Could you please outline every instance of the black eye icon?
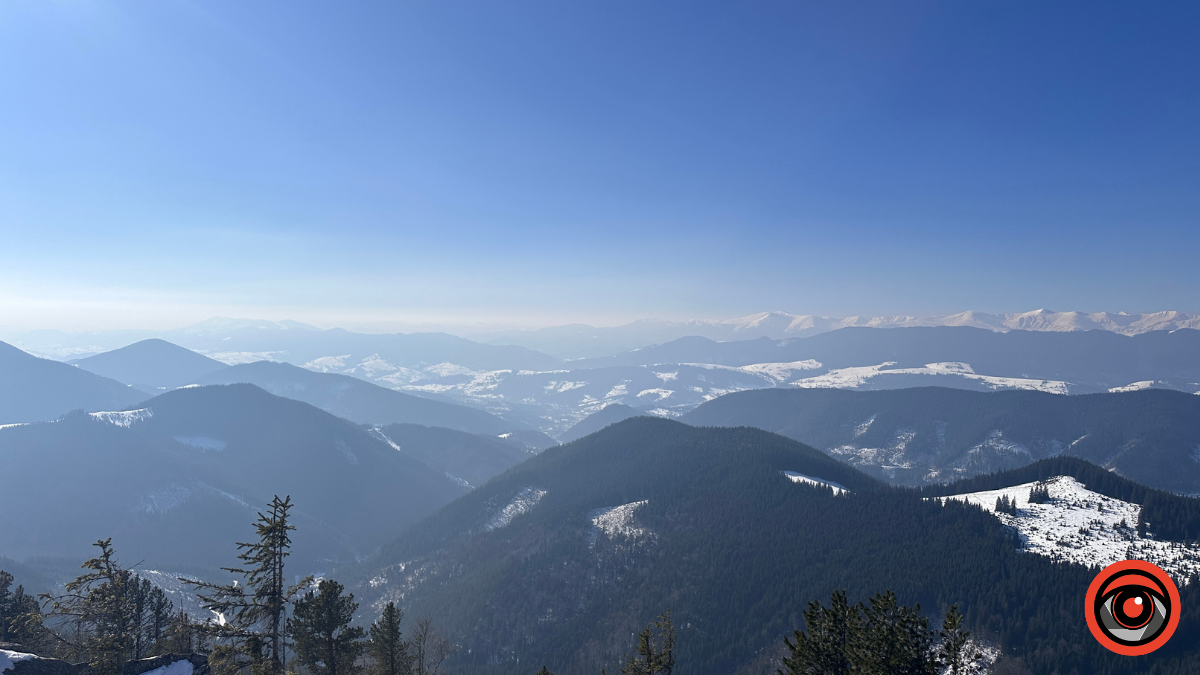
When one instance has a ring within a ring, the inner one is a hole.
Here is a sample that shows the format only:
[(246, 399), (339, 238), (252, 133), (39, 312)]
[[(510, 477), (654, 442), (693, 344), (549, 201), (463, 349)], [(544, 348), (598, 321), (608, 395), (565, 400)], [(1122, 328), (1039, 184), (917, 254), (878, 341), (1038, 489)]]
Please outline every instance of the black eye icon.
[(1171, 637), (1179, 621), (1179, 597), (1177, 588), (1169, 576), (1159, 568), (1143, 561), (1121, 561), (1106, 568), (1093, 582), (1088, 592), (1087, 607), (1089, 628), (1100, 643), (1109, 649), (1120, 654), (1133, 655), (1145, 654), (1158, 648)]

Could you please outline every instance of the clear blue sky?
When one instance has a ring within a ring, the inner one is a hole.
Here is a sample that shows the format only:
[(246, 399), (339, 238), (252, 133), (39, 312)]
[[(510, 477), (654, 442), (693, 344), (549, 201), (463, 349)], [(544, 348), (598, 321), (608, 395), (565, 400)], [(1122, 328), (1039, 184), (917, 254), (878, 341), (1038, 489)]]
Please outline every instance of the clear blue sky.
[(1200, 3), (1076, 2), (395, 2), (6, 0), (0, 14), (0, 322), (70, 328), (179, 325), (215, 314), (305, 320), (323, 325), (401, 322), (610, 323), (639, 317), (730, 316), (768, 309), (835, 315), (1029, 310), (1200, 311)]

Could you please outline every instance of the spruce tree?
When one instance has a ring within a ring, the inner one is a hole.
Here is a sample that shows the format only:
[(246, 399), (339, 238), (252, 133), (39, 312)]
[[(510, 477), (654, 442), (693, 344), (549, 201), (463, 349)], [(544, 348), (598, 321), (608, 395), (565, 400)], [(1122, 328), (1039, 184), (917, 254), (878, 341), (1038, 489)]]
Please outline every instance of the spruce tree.
[(290, 553), (290, 532), (296, 528), (288, 522), (288, 512), (293, 507), (289, 497), (281, 499), (276, 495), (270, 504), (267, 514), (260, 512), (255, 526), (259, 541), (237, 544), (242, 567), (221, 568), (226, 571), (242, 575), (247, 583), (222, 585), (179, 579), (194, 586), (206, 609), (217, 613), (219, 620), (212, 630), (220, 643), (213, 651), (214, 669), (219, 671), (234, 670), (249, 665), (254, 675), (281, 675), (284, 671), (283, 653), (285, 636), (287, 606), (300, 590), (311, 582), (311, 577), (307, 577), (294, 586), (287, 587), (283, 564)]
[(18, 585), (16, 589), (10, 590), (15, 577), (0, 569), (0, 642), (13, 643), (28, 647), (42, 634), (42, 618), (39, 604), (34, 596), (26, 594), (23, 586)]
[(344, 589), (337, 581), (324, 580), (319, 583), (316, 591), (311, 591), (296, 601), (292, 618), (288, 621), (288, 632), (293, 639), (295, 652), (298, 660), (316, 675), (352, 675), (357, 671), (356, 660), (365, 647), (362, 628), (349, 626), (359, 605), (353, 602), (353, 595), (343, 595)]
[(973, 648), (969, 640), (971, 633), (962, 629), (963, 617), (956, 604), (950, 607), (944, 619), (942, 629), (940, 633), (941, 643), (939, 654), (941, 664), (946, 670), (946, 675), (964, 675), (972, 664), (982, 658), (982, 654), (978, 650)]
[(826, 608), (816, 601), (811, 601), (803, 613), (806, 631), (794, 630), (793, 642), (785, 638), (785, 645), (789, 653), (783, 660), (784, 672), (795, 675), (819, 673), (823, 675), (846, 675), (853, 672), (857, 645), (861, 638), (862, 619), (858, 605), (850, 606), (844, 589), (832, 593), (830, 608)]
[(657, 618), (653, 624), (648, 626), (639, 633), (636, 654), (629, 656), (621, 672), (625, 675), (671, 675), (675, 664), (673, 653), (675, 641), (675, 635), (671, 619), (671, 611), (668, 610)]
[(871, 598), (864, 610), (865, 639), (862, 643), (861, 670), (882, 675), (935, 675), (936, 665), (933, 656), (933, 634), (928, 627), (928, 619), (920, 614), (919, 604), (912, 607), (899, 605), (893, 592), (887, 591)]
[(100, 555), (85, 562), (82, 567), (89, 571), (65, 585), (66, 594), (56, 597), (41, 595), (50, 606), (52, 615), (72, 623), (81, 641), (71, 645), (77, 655), (86, 655), (91, 669), (99, 675), (121, 675), (131, 654), (133, 625), (133, 606), (130, 587), (135, 583), (135, 577), (116, 561), (110, 538), (94, 543), (100, 550)]
[(375, 675), (411, 675), (413, 660), (409, 653), (409, 643), (403, 640), (400, 625), (404, 613), (390, 601), (385, 607), (379, 619), (370, 628), (370, 636), (369, 649), (375, 664)]

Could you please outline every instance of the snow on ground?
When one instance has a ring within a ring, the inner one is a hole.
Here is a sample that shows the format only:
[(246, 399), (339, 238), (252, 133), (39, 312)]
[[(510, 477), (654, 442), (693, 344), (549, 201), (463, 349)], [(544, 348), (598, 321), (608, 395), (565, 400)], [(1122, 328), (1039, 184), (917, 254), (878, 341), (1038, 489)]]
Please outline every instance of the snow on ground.
[(276, 361), (276, 356), (286, 354), (286, 351), (250, 351), (228, 352), (211, 352), (201, 351), (202, 354), (228, 365), (238, 365), (262, 361)]
[(393, 449), (400, 452), (402, 448), (391, 439), (378, 427), (372, 427), (369, 431), (372, 436), (388, 444)]
[(473, 486), (467, 481), (448, 472), (444, 472), (445, 476), (460, 486), (469, 489), (473, 489)]
[(338, 356), (326, 356), (311, 360), (302, 365), (304, 368), (315, 371), (325, 373), (340, 371), (345, 368), (345, 360), (351, 357), (351, 353)]
[(590, 539), (593, 546), (601, 531), (610, 537), (622, 536), (633, 538), (641, 538), (647, 536), (648, 530), (635, 526), (635, 514), (638, 509), (648, 503), (648, 499), (613, 507), (604, 507), (590, 511), (587, 515), (593, 526)]
[(790, 383), (794, 386), (805, 388), (856, 388), (866, 383), (870, 379), (880, 374), (881, 370), (885, 367), (895, 365), (895, 362), (885, 362), (879, 365), (834, 369), (822, 375), (798, 380)]
[[(1200, 547), (1139, 537), (1135, 530), (1141, 506), (1107, 497), (1091, 491), (1072, 477), (1061, 476), (1045, 481), (1051, 500), (1044, 504), (1029, 503), (1030, 490), (1039, 483), (1028, 483), (1003, 489), (955, 495), (938, 499), (953, 499), (979, 505), (1019, 532), (1026, 551), (1054, 559), (1101, 567), (1126, 559), (1140, 559), (1158, 565), (1182, 585), (1200, 570)], [(996, 500), (1002, 496), (1016, 501), (1016, 516), (995, 512)]]
[(807, 388), (856, 388), (866, 384), (869, 379), (885, 375), (912, 375), (956, 377), (978, 381), (992, 389), (1016, 389), (1035, 390), (1064, 395), (1069, 393), (1070, 385), (1062, 381), (990, 376), (976, 374), (968, 363), (956, 362), (931, 363), (919, 368), (900, 368), (888, 369), (889, 366), (895, 366), (897, 362), (885, 362), (878, 365), (834, 369), (824, 374), (791, 382), (792, 386)]
[(1138, 391), (1152, 388), (1156, 381), (1151, 380), (1149, 381), (1141, 381), (1132, 383), (1124, 386), (1114, 387), (1107, 390), (1111, 393), (1120, 393)]
[(120, 427), (127, 428), (138, 422), (151, 418), (153, 414), (151, 409), (148, 408), (129, 411), (111, 412), (100, 412), (88, 413), (92, 418), (104, 422)]
[(834, 495), (838, 495), (844, 492), (850, 492), (845, 487), (835, 482), (823, 480), (825, 479), (811, 477), (797, 472), (787, 471), (781, 472), (794, 483), (803, 483), (821, 487), (827, 487), (833, 490)]
[(514, 518), (531, 510), (547, 494), (546, 490), (530, 487), (524, 487), (517, 494), (511, 502), (495, 514), (485, 526), (485, 530), (492, 531), (507, 526)]
[(640, 399), (644, 397), (655, 396), (656, 398), (649, 402), (656, 403), (670, 397), (675, 391), (661, 388), (652, 388), (639, 391), (636, 396)]
[(142, 674), (143, 675), (192, 675), (193, 671), (193, 666), (188, 660), (179, 660)]
[(843, 457), (848, 462), (855, 465), (862, 465), (875, 466), (885, 470), (908, 469), (912, 468), (913, 462), (904, 456), (908, 445), (916, 436), (915, 430), (909, 429), (901, 429), (896, 432), (888, 446), (880, 448), (860, 447), (850, 444), (830, 448), (828, 452)]
[(8, 428), (13, 428), (27, 425), (29, 423), (12, 423), (10, 424), (0, 424), (0, 430)]
[(40, 658), (33, 654), (12, 651), (4, 649), (0, 649), (0, 673), (10, 670), (18, 662), (31, 659)]
[(783, 382), (791, 378), (796, 371), (815, 370), (820, 368), (824, 365), (815, 360), (809, 359), (800, 361), (781, 363), (768, 363), (756, 364), (740, 367), (740, 371), (763, 375), (777, 382)]
[(174, 439), (179, 442), (194, 448), (209, 451), (219, 451), (224, 450), (227, 446), (227, 442), (215, 438), (200, 436), (175, 436)]

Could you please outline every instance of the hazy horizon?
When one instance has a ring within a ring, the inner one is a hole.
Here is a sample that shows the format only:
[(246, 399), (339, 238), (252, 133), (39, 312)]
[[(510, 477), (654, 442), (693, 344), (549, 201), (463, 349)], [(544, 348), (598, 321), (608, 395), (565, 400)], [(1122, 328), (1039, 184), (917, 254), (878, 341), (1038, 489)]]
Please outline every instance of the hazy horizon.
[(1192, 77), (1200, 58), (1187, 26), (1196, 24), (1195, 8), (1104, 4), (1088, 8), (916, 4), (691, 6), (514, 4), (501, 6), (178, 3), (11, 3), (0, 5), (0, 81), (16, 104), (0, 110), (5, 149), (0, 162), (0, 322), (7, 328), (95, 329), (182, 326), (216, 315), (288, 319), (328, 326), (621, 324), (639, 318), (721, 318), (774, 309), (830, 316), (1026, 311), (1036, 307), (1096, 311), (1200, 311), (1200, 284), (1195, 275), (1199, 93)]

